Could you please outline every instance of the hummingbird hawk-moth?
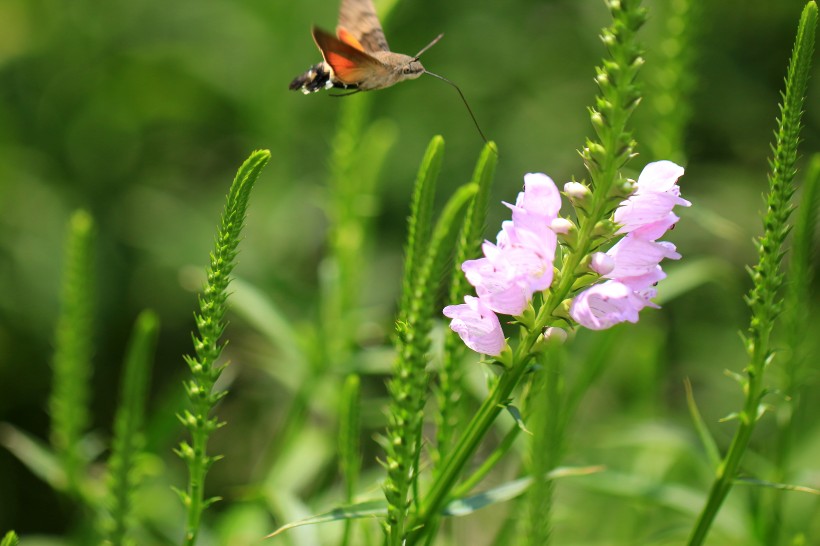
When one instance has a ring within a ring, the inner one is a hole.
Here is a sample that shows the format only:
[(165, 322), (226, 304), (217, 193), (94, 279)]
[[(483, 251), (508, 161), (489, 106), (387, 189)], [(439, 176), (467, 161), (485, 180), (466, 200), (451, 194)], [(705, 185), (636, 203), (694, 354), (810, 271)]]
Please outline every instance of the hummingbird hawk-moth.
[(307, 95), (321, 90), (334, 88), (351, 90), (349, 94), (386, 88), (405, 80), (415, 79), (425, 73), (450, 84), (457, 90), (465, 104), (481, 137), (487, 141), (461, 90), (450, 80), (426, 70), (418, 59), (421, 55), (440, 40), (443, 35), (438, 36), (414, 56), (391, 52), (371, 0), (341, 0), (336, 37), (313, 25), (311, 34), (323, 57), (323, 61), (316, 64), (293, 80), (289, 86), (289, 90), (298, 90)]

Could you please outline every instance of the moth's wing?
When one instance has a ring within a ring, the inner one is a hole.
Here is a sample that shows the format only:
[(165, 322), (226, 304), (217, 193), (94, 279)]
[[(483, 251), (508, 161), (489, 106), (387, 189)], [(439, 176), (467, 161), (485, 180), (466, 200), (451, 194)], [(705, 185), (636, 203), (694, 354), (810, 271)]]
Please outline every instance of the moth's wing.
[(325, 61), (333, 70), (335, 77), (343, 83), (349, 85), (357, 84), (374, 75), (388, 70), (385, 65), (367, 53), (349, 44), (314, 26), (312, 30), (313, 37), (322, 54)]
[[(339, 23), (337, 30), (340, 40), (348, 42), (343, 36), (345, 32), (352, 36), (364, 52), (371, 53), (389, 51), (389, 47), (382, 28), (376, 14), (372, 0), (342, 0), (340, 8)], [(357, 46), (351, 43), (355, 47)]]

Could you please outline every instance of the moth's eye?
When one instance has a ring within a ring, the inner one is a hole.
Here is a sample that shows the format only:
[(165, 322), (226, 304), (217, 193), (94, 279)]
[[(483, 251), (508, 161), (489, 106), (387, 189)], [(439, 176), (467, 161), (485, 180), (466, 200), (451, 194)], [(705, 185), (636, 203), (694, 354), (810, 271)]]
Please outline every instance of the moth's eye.
[(414, 72), (412, 68), (408, 66), (403, 69), (403, 73), (406, 74), (411, 74)]

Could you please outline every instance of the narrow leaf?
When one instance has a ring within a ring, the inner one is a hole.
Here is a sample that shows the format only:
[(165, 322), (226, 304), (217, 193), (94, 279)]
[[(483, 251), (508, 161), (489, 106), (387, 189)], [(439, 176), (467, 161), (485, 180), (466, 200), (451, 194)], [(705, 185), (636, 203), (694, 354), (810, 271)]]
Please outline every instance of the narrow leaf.
[(7, 423), (0, 423), (0, 444), (5, 447), (34, 474), (57, 491), (65, 490), (67, 479), (65, 470), (58, 457), (49, 447), (33, 437)]
[(686, 378), (684, 384), (688, 408), (694, 425), (711, 465), (713, 469), (717, 469), (721, 459), (720, 452), (714, 439), (708, 429), (704, 421), (698, 408), (693, 394), (691, 382)]
[(387, 503), (383, 500), (373, 500), (337, 508), (327, 512), (284, 525), (264, 538), (270, 538), (278, 535), (286, 531), (297, 527), (350, 519), (376, 517), (385, 517), (387, 514)]
[(756, 486), (781, 490), (808, 493), (814, 495), (820, 496), (820, 489), (813, 488), (805, 486), (779, 483), (777, 483), (746, 477), (740, 477), (735, 480), (735, 484)]
[(3, 538), (0, 542), (0, 546), (17, 546), (19, 542), (19, 539), (14, 531), (9, 531)]
[[(482, 508), (514, 499), (525, 493), (533, 484), (532, 476), (518, 479), (468, 497), (452, 501), (446, 505), (442, 513), (447, 516), (463, 516), (468, 515)], [(601, 466), (589, 466), (585, 467), (559, 467), (546, 474), (545, 480), (554, 480), (569, 477), (584, 476), (602, 472), (605, 468)]]

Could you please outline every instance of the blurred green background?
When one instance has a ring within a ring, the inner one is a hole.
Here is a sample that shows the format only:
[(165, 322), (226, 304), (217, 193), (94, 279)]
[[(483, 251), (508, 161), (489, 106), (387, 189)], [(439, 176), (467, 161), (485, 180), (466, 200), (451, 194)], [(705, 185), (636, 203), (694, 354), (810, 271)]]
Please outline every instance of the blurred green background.
[[(242, 0), (112, 1), (2, 0), (0, 7), (0, 329), (0, 419), (45, 440), (48, 435), (47, 400), (66, 220), (74, 208), (87, 207), (98, 222), (98, 308), (93, 393), (94, 429), (103, 440), (109, 436), (123, 351), (134, 316), (146, 306), (158, 311), (162, 326), (151, 392), (149, 446), (163, 470), (155, 499), (171, 516), (180, 510), (166, 485), (184, 486), (184, 468), (170, 451), (183, 434), (172, 415), (181, 401), (195, 297), (227, 188), (236, 168), (253, 148), (270, 148), (273, 158), (255, 188), (236, 274), (275, 302), (296, 331), (317, 318), (318, 268), (326, 249), (328, 157), (340, 109), (345, 101), (369, 101), (369, 116), (393, 142), (379, 176), (364, 296), (369, 344), (382, 345), (392, 326), (410, 191), (419, 160), (431, 136), (442, 134), (448, 147), (440, 181), (444, 195), (468, 179), (482, 143), (454, 89), (429, 77), (381, 91), (342, 99), (288, 92), (289, 80), (321, 58), (309, 34), (310, 24), (335, 28), (337, 0)], [(685, 133), (683, 194), (695, 204), (670, 236), (685, 258), (669, 270), (691, 263), (709, 264), (712, 279), (667, 302), (663, 311), (647, 311), (639, 326), (622, 330), (625, 347), (642, 347), (645, 355), (619, 354), (597, 391), (585, 403), (571, 441), (570, 460), (652, 470), (705, 492), (709, 473), (693, 461), (680, 464), (680, 453), (697, 450), (683, 396), (682, 379), (691, 377), (704, 417), (724, 443), (733, 429), (716, 421), (740, 406), (740, 390), (721, 371), (741, 369), (745, 359), (737, 333), (748, 322), (741, 296), (749, 286), (744, 266), (755, 259), (751, 238), (760, 232), (759, 214), (777, 102), (803, 1), (703, 1), (693, 27), (691, 120)], [(500, 149), (488, 238), (508, 212), (498, 201), (514, 199), (525, 172), (544, 171), (559, 183), (585, 175), (577, 151), (591, 131), (586, 109), (595, 96), (594, 67), (605, 53), (597, 35), (609, 19), (601, 0), (397, 1), (383, 27), (393, 50), (413, 54), (441, 31), (445, 39), (424, 55), (424, 66), (459, 83), (487, 135)], [(212, 472), (208, 490), (236, 502), (264, 473), (263, 453), (270, 453), (293, 397), (286, 370), (269, 373), (278, 352), (239, 317), (229, 317), (231, 393), (219, 412), (230, 424), (214, 437), (215, 450), (228, 455)], [(65, 534), (78, 514), (4, 449), (0, 451), (0, 530), (13, 528), (23, 534)], [(649, 527), (686, 526), (692, 519), (637, 502), (626, 503), (601, 492), (586, 498), (586, 513), (602, 514), (591, 530), (574, 521), (578, 491), (568, 490), (558, 523), (573, 540), (636, 537)], [(633, 124), (641, 155), (629, 165), (636, 170), (653, 158), (653, 82), (663, 76), (655, 62), (663, 50), (669, 2), (647, 2), (651, 18), (644, 31), (646, 96)], [(802, 156), (820, 150), (820, 75), (815, 67), (806, 104)], [(366, 440), (383, 427), (383, 374), (369, 382)], [(803, 430), (803, 454), (817, 484), (820, 436), (816, 423)], [(319, 464), (303, 495), (327, 490), (333, 471)], [(772, 422), (764, 421), (754, 443), (763, 450)], [(319, 411), (311, 429), (333, 436)], [(365, 462), (370, 469), (379, 450), (368, 441)], [(213, 517), (230, 508), (228, 501), (208, 513)], [(590, 337), (578, 338), (579, 354)]]

